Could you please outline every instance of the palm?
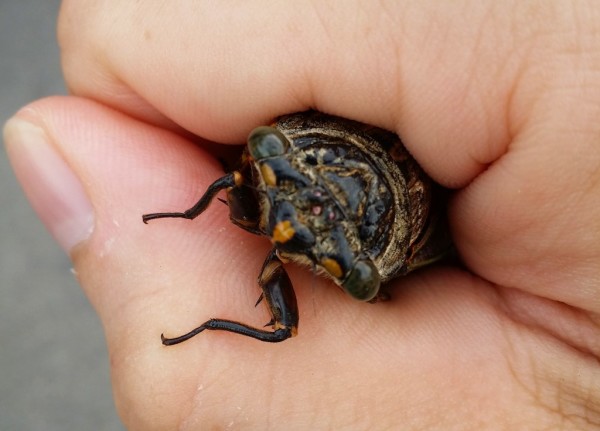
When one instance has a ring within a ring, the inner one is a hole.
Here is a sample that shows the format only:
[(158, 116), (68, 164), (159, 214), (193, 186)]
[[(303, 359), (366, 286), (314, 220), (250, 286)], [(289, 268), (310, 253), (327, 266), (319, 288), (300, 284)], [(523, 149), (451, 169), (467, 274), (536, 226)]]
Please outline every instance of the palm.
[[(253, 428), (263, 421), (262, 413), (269, 410), (273, 423), (286, 423), (291, 428), (302, 429), (310, 422), (318, 426), (353, 424), (364, 428), (402, 423), (412, 426), (452, 421), (465, 427), (504, 416), (514, 426), (525, 416), (548, 407), (532, 399), (533, 383), (538, 377), (530, 361), (547, 361), (544, 352), (536, 352), (549, 336), (536, 326), (527, 326), (511, 315), (513, 291), (495, 286), (461, 269), (446, 267), (431, 268), (392, 282), (392, 301), (373, 305), (353, 301), (328, 282), (303, 268), (287, 265), (294, 284), (300, 308), (299, 336), (276, 346), (228, 333), (204, 333), (179, 346), (163, 347), (158, 334), (179, 335), (211, 317), (231, 318), (259, 326), (270, 319), (264, 307), (252, 307), (259, 294), (255, 279), (269, 248), (268, 240), (247, 233), (228, 223), (227, 208), (217, 202), (196, 220), (161, 220), (146, 226), (141, 223), (140, 212), (160, 205), (169, 208), (176, 204), (185, 207), (194, 196), (183, 189), (202, 190), (220, 173), (206, 153), (179, 142), (162, 142), (177, 147), (166, 160), (161, 150), (155, 151), (131, 190), (114, 184), (111, 202), (129, 202), (124, 206), (112, 209), (111, 216), (131, 236), (117, 240), (111, 255), (118, 262), (122, 252), (142, 257), (135, 262), (128, 262), (127, 273), (136, 275), (124, 285), (122, 279), (111, 289), (119, 289), (117, 303), (111, 304), (109, 339), (118, 404), (127, 422), (143, 422), (142, 429), (170, 427), (179, 422), (204, 423), (207, 417), (216, 424), (230, 421)], [(177, 171), (176, 180), (168, 187), (156, 173), (160, 167), (168, 176)], [(523, 307), (540, 301), (523, 294), (519, 300)], [(140, 143), (132, 151), (148, 152), (149, 146)], [(96, 289), (92, 280), (84, 280), (91, 289)], [(112, 284), (102, 277), (102, 285)], [(154, 190), (153, 196), (143, 191)]]

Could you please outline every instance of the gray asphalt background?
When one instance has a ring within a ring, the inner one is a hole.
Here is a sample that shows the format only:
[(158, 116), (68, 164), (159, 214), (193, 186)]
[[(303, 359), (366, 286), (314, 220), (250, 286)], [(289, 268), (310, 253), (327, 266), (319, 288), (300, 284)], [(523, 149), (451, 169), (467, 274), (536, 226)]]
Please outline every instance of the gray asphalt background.
[[(100, 323), (70, 272), (71, 264), (37, 219), (16, 182), (4, 151), (0, 151), (0, 431), (59, 430), (124, 430), (114, 410), (110, 385), (107, 354)], [(66, 93), (61, 74), (55, 29), (60, 0), (0, 0), (0, 123), (4, 122), (19, 108), (29, 102), (48, 95)]]

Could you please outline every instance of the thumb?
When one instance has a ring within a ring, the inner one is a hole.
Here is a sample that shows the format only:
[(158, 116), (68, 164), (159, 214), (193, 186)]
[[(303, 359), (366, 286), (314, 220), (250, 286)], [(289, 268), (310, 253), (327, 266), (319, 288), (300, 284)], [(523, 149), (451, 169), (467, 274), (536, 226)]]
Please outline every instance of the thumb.
[[(130, 412), (136, 412), (137, 419), (153, 421), (152, 426), (161, 429), (174, 429), (173, 423), (161, 422), (155, 415), (162, 409), (174, 412), (185, 406), (185, 401), (172, 394), (142, 397), (137, 394), (148, 394), (151, 387), (169, 387), (175, 375), (181, 374), (180, 368), (160, 343), (160, 332), (184, 326), (169, 321), (176, 313), (169, 312), (177, 306), (188, 323), (197, 320), (203, 308), (189, 299), (198, 299), (199, 280), (208, 281), (215, 274), (203, 273), (196, 259), (205, 259), (207, 268), (218, 268), (229, 262), (227, 251), (219, 246), (230, 227), (223, 207), (216, 205), (212, 211), (193, 225), (176, 221), (153, 228), (142, 223), (141, 215), (145, 212), (178, 207), (218, 175), (219, 165), (202, 151), (174, 134), (137, 121), (93, 102), (71, 97), (55, 97), (35, 102), (19, 112), (5, 127), (7, 150), (17, 176), (33, 207), (62, 248), (71, 256), (79, 282), (101, 318), (107, 339), (117, 406), (125, 423), (131, 423)], [(201, 245), (195, 240), (185, 241), (191, 229), (203, 229)], [(188, 385), (196, 386), (193, 379), (178, 381), (179, 394), (185, 394)], [(180, 179), (169, 181), (169, 188), (161, 184), (166, 175)], [(153, 271), (155, 260), (164, 264), (164, 271)], [(214, 241), (209, 232), (218, 232), (221, 241)], [(247, 273), (253, 278), (257, 263)], [(172, 160), (172, 164), (163, 163), (166, 157)], [(238, 267), (243, 271), (244, 261)], [(161, 373), (153, 372), (159, 366)]]

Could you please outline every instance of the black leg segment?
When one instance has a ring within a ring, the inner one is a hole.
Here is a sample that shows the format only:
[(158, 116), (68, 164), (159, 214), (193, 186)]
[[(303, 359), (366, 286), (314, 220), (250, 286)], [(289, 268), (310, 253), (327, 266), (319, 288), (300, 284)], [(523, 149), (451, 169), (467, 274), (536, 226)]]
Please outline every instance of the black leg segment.
[(263, 265), (258, 281), (262, 289), (262, 294), (269, 308), (272, 318), (268, 325), (272, 327), (272, 331), (263, 330), (230, 320), (220, 319), (211, 319), (188, 333), (178, 337), (168, 338), (161, 335), (162, 343), (167, 346), (181, 343), (206, 330), (220, 330), (232, 332), (266, 342), (280, 342), (296, 335), (298, 323), (298, 311), (296, 299), (290, 279), (285, 270), (281, 261), (273, 250), (268, 256)]
[(196, 204), (191, 208), (183, 212), (174, 212), (145, 214), (142, 217), (143, 222), (146, 223), (151, 220), (161, 218), (178, 218), (193, 219), (202, 213), (208, 206), (212, 200), (220, 190), (234, 187), (241, 177), (238, 172), (232, 172), (218, 179), (209, 186), (204, 194)]

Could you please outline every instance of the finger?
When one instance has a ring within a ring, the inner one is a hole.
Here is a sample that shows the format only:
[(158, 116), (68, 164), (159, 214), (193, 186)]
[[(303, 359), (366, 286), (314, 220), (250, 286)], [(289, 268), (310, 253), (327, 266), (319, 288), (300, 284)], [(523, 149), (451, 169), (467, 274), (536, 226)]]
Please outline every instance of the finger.
[[(359, 2), (315, 2), (307, 0), (295, 3), (258, 1), (221, 3), (216, 9), (210, 1), (191, 2), (182, 7), (76, 1), (64, 2), (59, 31), (66, 79), (72, 91), (162, 126), (168, 120), (204, 138), (221, 142), (243, 142), (251, 128), (266, 123), (277, 115), (313, 108), (398, 131), (413, 154), (433, 177), (449, 187), (465, 184), (505, 150), (508, 139), (506, 112), (519, 62), (507, 61), (516, 42), (503, 34), (512, 26), (501, 10), (491, 12), (484, 7), (453, 2), (444, 4), (394, 5), (386, 10)], [(463, 25), (465, 8), (470, 11), (469, 26)]]
[[(177, 328), (173, 318), (187, 311), (195, 316), (202, 311), (202, 306), (194, 307), (193, 298), (198, 299), (198, 286), (210, 283), (229, 267), (232, 259), (222, 245), (232, 227), (227, 223), (226, 208), (218, 205), (198, 223), (170, 223), (161, 230), (142, 223), (142, 213), (178, 207), (220, 173), (219, 164), (196, 147), (173, 134), (139, 122), (92, 102), (71, 98), (53, 98), (41, 101), (24, 109), (6, 127), (8, 151), (23, 188), (42, 219), (64, 249), (71, 254), (79, 281), (102, 320), (107, 338), (117, 401), (121, 416), (128, 422), (130, 412), (156, 419), (156, 415), (146, 410), (157, 407), (141, 397), (135, 398), (136, 393), (148, 393), (147, 383), (169, 389), (169, 381), (179, 367), (161, 355), (160, 333), (170, 327)], [(166, 393), (160, 402), (161, 408), (178, 412), (178, 398)], [(203, 298), (230, 296), (228, 303), (233, 304), (244, 294), (230, 295), (222, 290), (213, 290)], [(194, 390), (194, 382), (181, 382), (177, 388), (187, 393)], [(244, 258), (235, 261), (237, 271), (244, 273)], [(164, 371), (152, 381), (153, 371), (158, 367)], [(190, 229), (199, 236), (190, 241)], [(255, 265), (249, 279), (255, 279)], [(155, 270), (163, 264), (167, 271)], [(198, 233), (198, 229), (206, 230), (206, 235)], [(174, 429), (170, 424), (161, 429)]]
[[(600, 116), (600, 89), (597, 71), (600, 63), (595, 51), (600, 44), (600, 39), (595, 36), (595, 44), (587, 45), (557, 36), (547, 42), (556, 48), (556, 55), (540, 60), (541, 52), (533, 58), (538, 60), (521, 77), (521, 85), (533, 89), (529, 97), (518, 97), (515, 103), (515, 116), (521, 118), (521, 123), (514, 131), (514, 137), (506, 154), (456, 196), (451, 212), (457, 244), (467, 264), (483, 277), (501, 285), (514, 287), (590, 311), (600, 312), (600, 166), (600, 124), (597, 120)], [(581, 47), (565, 57), (561, 54), (571, 42)], [(577, 32), (593, 38), (584, 20)], [(547, 78), (539, 80), (542, 73)]]

